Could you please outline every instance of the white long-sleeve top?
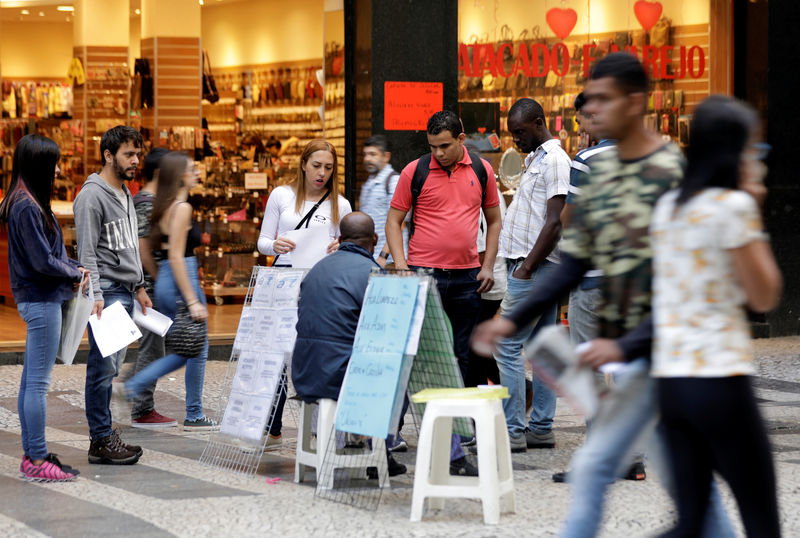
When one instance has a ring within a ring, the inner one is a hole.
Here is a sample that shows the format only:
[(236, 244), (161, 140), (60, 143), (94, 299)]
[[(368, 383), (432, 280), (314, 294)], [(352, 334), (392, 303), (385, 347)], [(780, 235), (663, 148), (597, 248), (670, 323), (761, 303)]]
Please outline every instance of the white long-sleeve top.
[[(267, 203), (257, 246), (261, 254), (276, 256), (273, 246), (276, 239), (286, 232), (294, 229), (310, 209), (315, 205), (315, 201), (305, 201), (299, 212), (295, 212), (296, 194), (290, 185), (276, 187), (272, 192)], [(320, 206), (309, 221), (308, 227), (317, 226), (329, 226), (332, 239), (339, 236), (338, 226), (333, 225), (330, 199), (326, 199)], [(339, 194), (338, 201), (339, 222), (346, 215), (352, 211), (349, 201)], [(291, 253), (280, 254), (279, 265), (285, 265), (291, 264)]]

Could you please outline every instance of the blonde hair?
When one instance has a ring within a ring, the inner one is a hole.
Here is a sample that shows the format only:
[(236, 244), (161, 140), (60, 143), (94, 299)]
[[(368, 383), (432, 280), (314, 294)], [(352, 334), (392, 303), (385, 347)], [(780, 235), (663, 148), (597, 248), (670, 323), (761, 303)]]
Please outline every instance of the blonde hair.
[(338, 160), (336, 151), (333, 145), (323, 139), (316, 139), (309, 142), (305, 147), (302, 153), (297, 173), (297, 176), (292, 185), (293, 190), (295, 191), (296, 201), (295, 211), (299, 214), (306, 198), (306, 188), (304, 167), (312, 154), (318, 151), (328, 151), (333, 157), (333, 164), (332, 173), (326, 185), (330, 192), (329, 198), (331, 205), (331, 215), (335, 226), (339, 225), (338, 199), (339, 195), (338, 172)]

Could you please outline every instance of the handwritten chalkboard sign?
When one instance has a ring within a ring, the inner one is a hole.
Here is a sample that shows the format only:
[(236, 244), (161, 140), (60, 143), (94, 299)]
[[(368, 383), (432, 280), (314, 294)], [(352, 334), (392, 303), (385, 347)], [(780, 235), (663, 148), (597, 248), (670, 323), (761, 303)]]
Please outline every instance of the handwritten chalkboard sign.
[(337, 430), (379, 438), (387, 437), (398, 398), (402, 399), (405, 387), (399, 389), (406, 345), (411, 327), (420, 281), (419, 277), (402, 277), (382, 275), (370, 278), (361, 313), (348, 369), (339, 395), (335, 422)]

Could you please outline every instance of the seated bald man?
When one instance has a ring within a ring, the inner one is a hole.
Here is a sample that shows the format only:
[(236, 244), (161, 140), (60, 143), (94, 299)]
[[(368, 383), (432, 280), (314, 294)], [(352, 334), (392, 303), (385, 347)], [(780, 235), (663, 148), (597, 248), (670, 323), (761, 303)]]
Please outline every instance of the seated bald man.
[[(371, 217), (361, 212), (351, 212), (340, 221), (340, 245), (337, 251), (319, 261), (308, 273), (301, 284), (298, 308), (297, 337), (292, 359), (291, 376), (297, 394), (304, 402), (311, 403), (323, 398), (337, 399), (346, 372), (371, 269), (379, 267), (373, 259), (374, 248), (378, 240)], [(397, 462), (387, 453), (390, 476), (405, 473), (407, 467)]]
[(344, 217), (340, 224), (340, 246), (337, 251), (319, 261), (308, 273), (301, 284), (298, 308), (297, 337), (292, 360), (292, 381), (299, 397), (308, 403), (315, 402), (321, 398), (337, 399), (348, 364), (370, 272), (377, 265), (372, 257), (377, 240), (372, 219), (364, 213), (354, 212)]

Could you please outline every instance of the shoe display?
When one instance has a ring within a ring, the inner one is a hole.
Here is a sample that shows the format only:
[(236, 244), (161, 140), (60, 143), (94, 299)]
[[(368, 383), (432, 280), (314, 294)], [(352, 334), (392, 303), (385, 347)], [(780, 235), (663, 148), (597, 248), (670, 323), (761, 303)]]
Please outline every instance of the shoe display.
[(635, 462), (630, 468), (627, 473), (624, 477), (626, 480), (639, 481), (646, 479), (646, 474), (644, 464), (643, 462)]
[(141, 456), (141, 454), (128, 449), (122, 442), (116, 432), (106, 437), (92, 441), (88, 453), (88, 461), (92, 464), (129, 465), (135, 464)]
[(450, 475), (459, 476), (473, 476), (477, 477), (479, 475), (478, 470), (474, 465), (467, 460), (466, 456), (450, 461)]
[(73, 481), (76, 477), (74, 474), (65, 472), (57, 465), (49, 461), (45, 460), (40, 464), (35, 466), (32, 462), (26, 468), (23, 474), (25, 480), (32, 482), (58, 482)]
[(555, 448), (555, 438), (553, 432), (551, 431), (544, 434), (538, 434), (526, 429), (525, 434), (527, 448), (532, 448), (536, 449), (543, 448)]
[(185, 431), (212, 431), (216, 430), (220, 427), (217, 422), (205, 416), (194, 420), (185, 419), (183, 423), (183, 427)]
[(175, 419), (163, 416), (154, 410), (151, 410), (150, 412), (138, 418), (131, 420), (131, 426), (136, 428), (151, 429), (156, 429), (172, 427), (177, 427), (177, 422)]
[(406, 441), (398, 434), (395, 436), (393, 436), (391, 445), (387, 444), (387, 450), (390, 452), (408, 452), (408, 445)]
[(116, 428), (112, 430), (112, 436), (116, 437), (119, 442), (128, 450), (141, 456), (143, 454), (143, 450), (141, 446), (135, 445), (130, 445), (122, 441), (119, 435), (119, 430), (120, 429)]

